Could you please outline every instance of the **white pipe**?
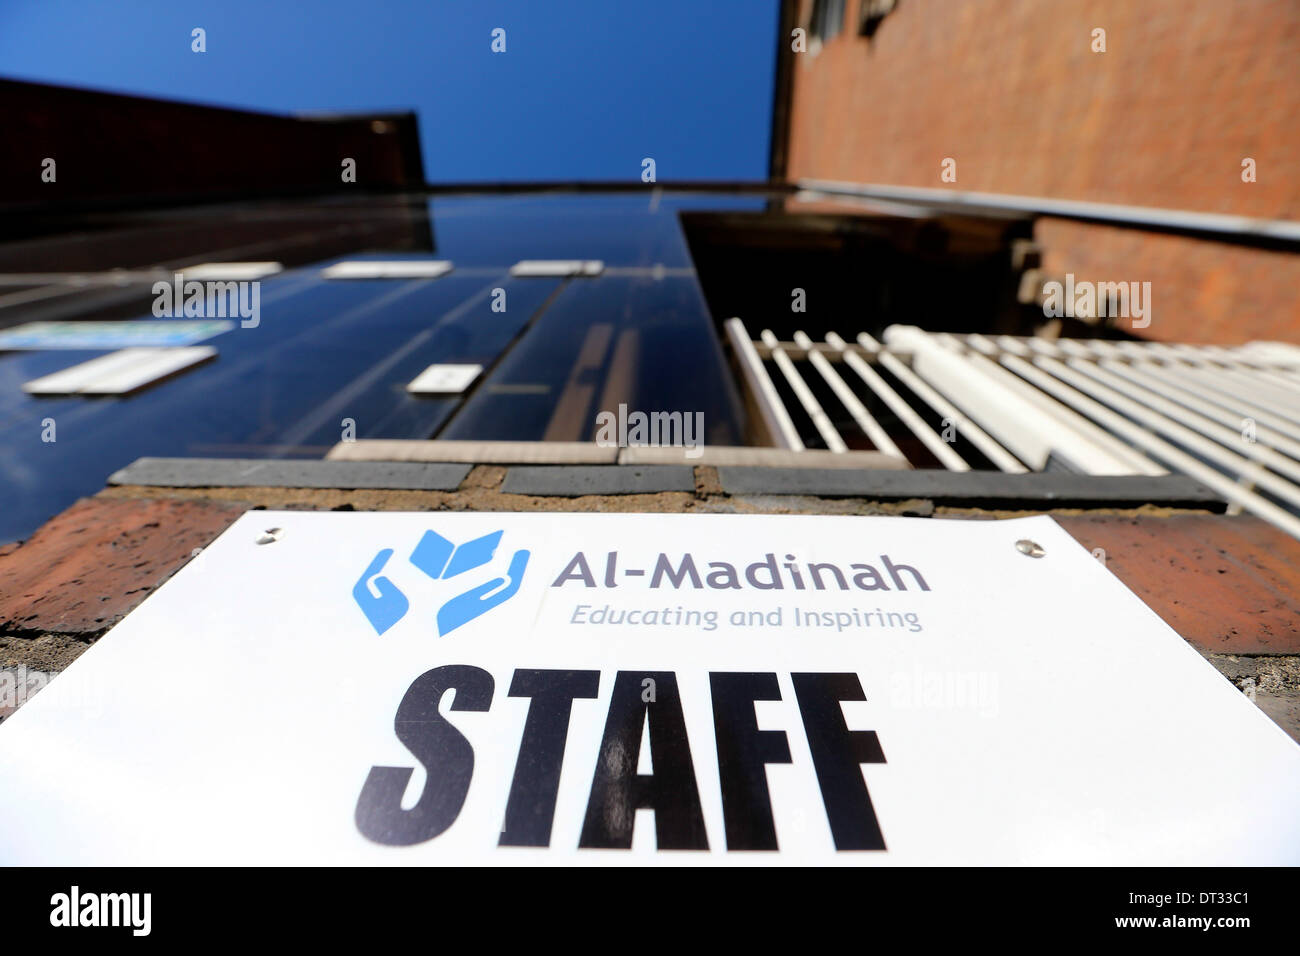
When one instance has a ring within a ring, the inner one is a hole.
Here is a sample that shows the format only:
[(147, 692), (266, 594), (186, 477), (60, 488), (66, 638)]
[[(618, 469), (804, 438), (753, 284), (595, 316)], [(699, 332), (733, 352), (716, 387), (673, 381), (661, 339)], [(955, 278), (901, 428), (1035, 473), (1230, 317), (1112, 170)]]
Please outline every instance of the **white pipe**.
[(1005, 445), (1037, 470), (1044, 470), (1053, 454), (1071, 468), (1091, 475), (1141, 473), (1127, 460), (1084, 432), (1085, 421), (1037, 389), (1032, 388), (980, 354), (965, 352), (959, 340), (944, 334), (931, 334), (911, 327), (905, 331), (896, 326), (886, 332), (912, 344), (915, 369), (961, 404)]
[(1002, 353), (991, 341), (978, 333), (967, 336), (968, 345), (993, 359), (981, 357), (978, 361), (988, 363), (990, 372), (1023, 395), (1026, 401), (1037, 403), (1043, 410), (1058, 420), (1063, 428), (1092, 443), (1127, 466), (1133, 474), (1163, 475), (1167, 471), (1090, 421), (1052, 399), (1040, 389), (1031, 386), (1018, 377), (995, 365), (992, 361)]
[(840, 351), (843, 360), (941, 462), (949, 471), (964, 472), (969, 470), (969, 466), (916, 412), (869, 364), (848, 349), (848, 344), (833, 331), (824, 336), (826, 342)]
[(945, 420), (949, 422), (998, 468), (1005, 473), (1025, 473), (1029, 470), (974, 422), (959, 408), (947, 399), (887, 349), (883, 348), (867, 333), (859, 333), (856, 338), (858, 343), (865, 348), (878, 350), (877, 361), (931, 407)]

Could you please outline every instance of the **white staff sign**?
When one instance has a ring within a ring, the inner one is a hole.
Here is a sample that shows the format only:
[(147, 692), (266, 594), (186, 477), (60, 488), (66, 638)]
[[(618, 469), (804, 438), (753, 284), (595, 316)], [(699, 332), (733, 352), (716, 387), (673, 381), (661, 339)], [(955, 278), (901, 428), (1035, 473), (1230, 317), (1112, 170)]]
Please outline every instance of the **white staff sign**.
[(0, 863), (153, 864), (387, 863), (1276, 864), (1300, 861), (1300, 748), (1049, 518), (985, 521), (793, 516), (249, 512), (0, 728)]

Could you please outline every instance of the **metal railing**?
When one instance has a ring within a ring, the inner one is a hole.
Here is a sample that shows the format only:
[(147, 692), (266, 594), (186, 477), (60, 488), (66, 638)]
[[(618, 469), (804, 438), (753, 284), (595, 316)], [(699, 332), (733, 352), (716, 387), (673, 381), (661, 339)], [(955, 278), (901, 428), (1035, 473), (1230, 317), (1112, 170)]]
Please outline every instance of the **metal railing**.
[(831, 331), (818, 343), (801, 331), (785, 342), (766, 329), (754, 340), (739, 318), (725, 324), (751, 397), (774, 445), (793, 450), (821, 446), (833, 452), (869, 447), (918, 467), (939, 467), (958, 472), (974, 468), (1012, 473), (1061, 470), (1091, 475), (1158, 475), (1182, 472), (1229, 501), (1230, 511), (1250, 511), (1300, 539), (1300, 347), (1274, 342), (1230, 347), (930, 333), (912, 326), (893, 325), (883, 332), (883, 343), (862, 332), (850, 342)]

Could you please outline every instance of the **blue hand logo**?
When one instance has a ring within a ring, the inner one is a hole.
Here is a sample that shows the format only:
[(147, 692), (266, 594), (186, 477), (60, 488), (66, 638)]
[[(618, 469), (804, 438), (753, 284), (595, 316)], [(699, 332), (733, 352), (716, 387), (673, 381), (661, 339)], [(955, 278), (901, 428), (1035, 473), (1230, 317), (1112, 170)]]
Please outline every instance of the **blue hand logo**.
[[(353, 597), (378, 633), (382, 634), (403, 617), (409, 607), (409, 600), (385, 577), (376, 577), (393, 553), (393, 549), (384, 549), (379, 551), (353, 589)], [(369, 589), (372, 578), (377, 595)]]
[[(410, 562), (431, 578), (445, 580), (487, 564), (494, 556), (503, 534), (502, 529), (457, 546), (430, 529), (422, 537), (410, 557)], [(520, 549), (513, 555), (505, 577), (495, 577), (448, 600), (437, 612), (436, 619), (439, 635), (443, 636), (506, 601), (518, 591), (531, 553)], [(393, 553), (393, 549), (381, 549), (352, 589), (354, 599), (378, 634), (382, 634), (399, 621), (409, 609), (409, 600), (388, 578), (380, 575)]]

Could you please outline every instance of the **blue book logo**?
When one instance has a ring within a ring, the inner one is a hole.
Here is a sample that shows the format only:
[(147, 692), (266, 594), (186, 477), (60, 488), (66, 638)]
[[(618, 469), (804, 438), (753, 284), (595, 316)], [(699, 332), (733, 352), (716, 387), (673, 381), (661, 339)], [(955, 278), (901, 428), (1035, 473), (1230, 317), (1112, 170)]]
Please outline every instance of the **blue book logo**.
[[(458, 546), (430, 529), (422, 537), (409, 558), (410, 563), (434, 580), (447, 580), (484, 566), (494, 558), (504, 530), (495, 531)], [(504, 577), (494, 577), (450, 598), (437, 610), (436, 619), (439, 635), (443, 636), (503, 603), (518, 592), (530, 555), (526, 549), (514, 553)], [(381, 549), (371, 561), (353, 588), (353, 598), (378, 634), (382, 634), (403, 618), (409, 609), (409, 600), (390, 580), (381, 573), (394, 553), (393, 549)]]

